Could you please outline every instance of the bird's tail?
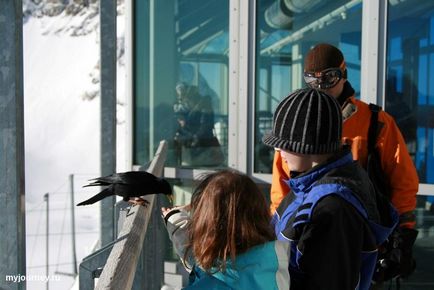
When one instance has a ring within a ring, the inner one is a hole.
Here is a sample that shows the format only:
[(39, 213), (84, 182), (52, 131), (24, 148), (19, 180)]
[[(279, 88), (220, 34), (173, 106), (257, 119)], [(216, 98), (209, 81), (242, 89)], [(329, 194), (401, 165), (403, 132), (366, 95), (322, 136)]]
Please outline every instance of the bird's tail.
[(92, 204), (100, 200), (101, 200), (106, 197), (112, 195), (110, 186), (109, 188), (104, 189), (104, 190), (92, 197), (82, 202), (77, 204), (77, 206), (87, 205)]

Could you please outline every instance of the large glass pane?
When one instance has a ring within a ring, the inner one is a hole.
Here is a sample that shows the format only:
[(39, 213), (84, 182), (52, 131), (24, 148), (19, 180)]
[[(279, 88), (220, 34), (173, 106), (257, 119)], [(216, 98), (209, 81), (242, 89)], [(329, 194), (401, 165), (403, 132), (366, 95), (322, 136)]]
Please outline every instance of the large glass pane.
[(386, 91), (385, 104), (386, 111), (393, 115), (406, 140), (409, 151), (413, 158), (416, 165), (421, 183), (434, 183), (434, 105), (434, 1), (426, 1), (408, 0), (406, 1), (389, 1), (388, 14), (387, 59)]
[(163, 1), (154, 0), (142, 1), (136, 0), (134, 6), (135, 19), (134, 68), (134, 164), (146, 164), (154, 154), (160, 140), (166, 139), (169, 144), (169, 152), (166, 166), (187, 167), (222, 167), (227, 163), (227, 139), (228, 61), (228, 27), (229, 1), (201, 0), (185, 0)]
[(264, 146), (261, 141), (263, 134), (271, 129), (273, 112), (280, 101), (292, 91), (304, 86), (302, 75), (303, 71), (304, 56), (309, 49), (317, 43), (324, 42), (332, 44), (340, 48), (345, 56), (348, 72), (348, 79), (356, 91), (356, 97), (360, 92), (361, 24), (362, 4), (361, 0), (346, 1), (342, 0), (313, 0), (309, 1), (297, 0), (257, 0), (257, 16), (256, 71), (255, 118), (254, 172), (259, 173), (271, 173), (273, 151), (269, 148)]

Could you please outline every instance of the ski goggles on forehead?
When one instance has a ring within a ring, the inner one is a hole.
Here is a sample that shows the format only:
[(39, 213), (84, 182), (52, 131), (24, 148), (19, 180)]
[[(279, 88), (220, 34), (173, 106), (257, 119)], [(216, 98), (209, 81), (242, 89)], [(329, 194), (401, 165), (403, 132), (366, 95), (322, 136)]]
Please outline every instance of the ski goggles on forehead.
[(336, 86), (339, 81), (344, 77), (344, 73), (343, 69), (339, 68), (330, 68), (324, 70), (320, 72), (304, 72), (304, 79), (307, 85), (312, 88), (317, 89), (328, 89)]

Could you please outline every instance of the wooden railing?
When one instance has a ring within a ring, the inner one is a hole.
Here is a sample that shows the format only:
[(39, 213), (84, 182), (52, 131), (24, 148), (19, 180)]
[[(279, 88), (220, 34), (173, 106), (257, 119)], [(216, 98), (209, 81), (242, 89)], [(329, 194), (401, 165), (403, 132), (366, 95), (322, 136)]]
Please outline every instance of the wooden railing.
[[(150, 203), (146, 206), (132, 206), (127, 215), (117, 239), (114, 243), (110, 254), (97, 283), (95, 289), (111, 289), (115, 290), (124, 289), (131, 289), (132, 287), (138, 261), (141, 254), (144, 241), (153, 209), (156, 197), (155, 195), (149, 195), (144, 198)], [(162, 176), (165, 161), (167, 153), (167, 141), (161, 141), (156, 153), (147, 171), (157, 176)]]

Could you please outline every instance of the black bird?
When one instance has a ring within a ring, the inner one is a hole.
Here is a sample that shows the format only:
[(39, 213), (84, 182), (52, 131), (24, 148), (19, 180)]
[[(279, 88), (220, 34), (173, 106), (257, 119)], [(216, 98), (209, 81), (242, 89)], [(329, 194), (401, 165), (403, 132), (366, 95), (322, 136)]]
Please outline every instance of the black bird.
[(131, 172), (117, 173), (108, 176), (95, 178), (89, 181), (95, 181), (82, 187), (95, 186), (109, 186), (89, 199), (77, 204), (77, 206), (92, 204), (106, 197), (113, 195), (117, 195), (122, 196), (124, 201), (128, 201), (131, 197), (138, 197), (150, 194), (166, 194), (172, 202), (172, 190), (170, 184), (165, 179), (157, 177), (150, 173), (143, 171), (129, 171)]

